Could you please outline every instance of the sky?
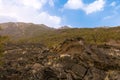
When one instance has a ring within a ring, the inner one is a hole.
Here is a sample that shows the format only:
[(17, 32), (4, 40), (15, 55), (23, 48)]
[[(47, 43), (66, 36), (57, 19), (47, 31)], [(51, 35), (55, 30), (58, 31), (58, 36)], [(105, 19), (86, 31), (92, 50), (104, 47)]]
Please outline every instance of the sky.
[(22, 22), (40, 24), (44, 24), (50, 27), (57, 28), (58, 28), (65, 25), (70, 27), (85, 28), (85, 27), (89, 28), (93, 27), (114, 26), (119, 26), (120, 24), (120, 0), (0, 0), (0, 23), (11, 22)]

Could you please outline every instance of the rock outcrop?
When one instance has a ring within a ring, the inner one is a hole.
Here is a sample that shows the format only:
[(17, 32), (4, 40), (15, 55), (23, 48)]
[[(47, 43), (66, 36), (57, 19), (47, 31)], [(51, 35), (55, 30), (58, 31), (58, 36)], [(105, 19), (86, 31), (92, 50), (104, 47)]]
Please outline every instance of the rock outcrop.
[(120, 78), (120, 49), (118, 46), (117, 48), (113, 46), (105, 45), (92, 45), (86, 44), (82, 38), (77, 38), (75, 39), (68, 39), (66, 40), (57, 47), (53, 49), (53, 51), (50, 50), (44, 46), (40, 44), (7, 44), (5, 49), (4, 56), (2, 59), (4, 63), (3, 64), (0, 68), (0, 80), (119, 80)]

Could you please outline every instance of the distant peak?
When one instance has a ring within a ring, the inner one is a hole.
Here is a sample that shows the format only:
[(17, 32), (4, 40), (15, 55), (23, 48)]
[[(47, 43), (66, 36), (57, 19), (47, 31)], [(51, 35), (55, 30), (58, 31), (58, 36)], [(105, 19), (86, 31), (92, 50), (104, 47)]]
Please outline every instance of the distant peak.
[(58, 29), (69, 29), (71, 27), (67, 26), (63, 26)]

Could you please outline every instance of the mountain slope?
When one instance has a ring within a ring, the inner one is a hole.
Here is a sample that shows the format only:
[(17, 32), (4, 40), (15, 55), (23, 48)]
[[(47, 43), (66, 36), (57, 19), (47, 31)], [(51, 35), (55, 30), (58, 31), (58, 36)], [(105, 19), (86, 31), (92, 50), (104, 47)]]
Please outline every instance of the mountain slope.
[[(1, 31), (0, 32), (1, 35), (8, 35), (12, 40), (10, 41), (14, 42), (27, 42), (38, 43), (42, 43), (48, 46), (56, 46), (63, 41), (67, 39), (72, 38), (81, 37), (85, 39), (87, 43), (98, 44), (116, 44), (120, 45), (120, 26), (114, 27), (107, 27), (91, 28), (69, 28), (65, 29), (67, 28), (54, 29), (44, 25), (45, 24), (39, 24), (41, 25), (29, 23), (19, 23), (21, 22), (16, 23), (8, 22), (10, 23), (6, 23), (0, 24), (0, 26), (1, 26), (3, 30)], [(13, 40), (14, 38), (14, 41)]]
[(10, 22), (8, 23), (4, 23), (0, 24), (0, 26), (2, 29), (0, 32), (0, 34), (5, 35), (11, 36), (13, 38), (20, 38), (27, 37), (36, 36), (44, 33), (45, 32), (51, 31), (55, 29), (50, 28), (43, 24), (37, 25), (39, 24), (28, 23), (24, 23), (18, 22), (16, 23)]

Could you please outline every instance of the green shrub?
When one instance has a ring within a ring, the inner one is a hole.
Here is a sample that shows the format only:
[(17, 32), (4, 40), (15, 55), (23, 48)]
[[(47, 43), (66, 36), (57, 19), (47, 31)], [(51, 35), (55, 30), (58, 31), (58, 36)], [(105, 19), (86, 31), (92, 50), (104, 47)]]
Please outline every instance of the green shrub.
[(80, 37), (84, 38), (84, 41), (85, 39), (87, 43), (98, 44), (103, 44), (111, 40), (120, 41), (120, 27), (115, 27), (111, 28), (77, 28), (63, 29), (59, 29), (51, 31), (43, 32), (45, 33), (41, 32), (40, 31), (40, 35), (29, 37), (31, 38), (24, 38), (17, 41), (20, 42), (27, 42), (38, 43), (42, 43), (49, 47), (57, 45), (62, 42), (66, 39)]

